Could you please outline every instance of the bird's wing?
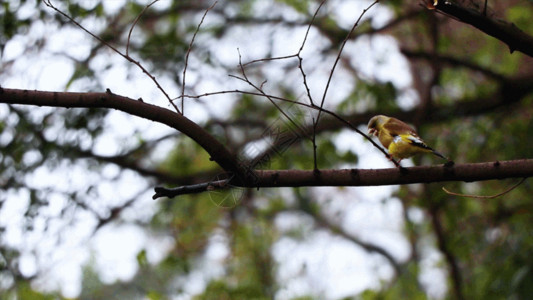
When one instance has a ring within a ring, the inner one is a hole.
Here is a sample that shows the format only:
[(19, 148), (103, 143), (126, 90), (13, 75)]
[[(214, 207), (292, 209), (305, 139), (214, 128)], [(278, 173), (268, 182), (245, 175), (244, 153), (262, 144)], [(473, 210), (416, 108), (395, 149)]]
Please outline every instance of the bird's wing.
[(410, 126), (402, 121), (398, 119), (390, 117), (388, 121), (383, 124), (383, 128), (389, 132), (391, 136), (396, 136), (404, 134), (414, 134), (416, 137), (416, 131)]
[(411, 133), (409, 134), (403, 135), (399, 135), (402, 136), (400, 137), (407, 141), (411, 144), (418, 147), (432, 151), (434, 151), (433, 149), (426, 144), (425, 143), (422, 139), (415, 134)]

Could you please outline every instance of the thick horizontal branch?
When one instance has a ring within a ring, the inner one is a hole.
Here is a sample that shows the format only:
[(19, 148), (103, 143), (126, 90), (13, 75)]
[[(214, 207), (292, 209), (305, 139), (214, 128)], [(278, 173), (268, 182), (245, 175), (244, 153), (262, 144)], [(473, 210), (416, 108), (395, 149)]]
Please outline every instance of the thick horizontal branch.
[(181, 132), (191, 138), (210, 154), (212, 160), (219, 164), (225, 171), (237, 174), (244, 175), (245, 173), (235, 156), (222, 144), (206, 131), (195, 123), (184, 116), (168, 109), (146, 103), (140, 100), (135, 100), (108, 92), (100, 93), (51, 92), (30, 90), (8, 89), (0, 87), (0, 103), (45, 106), (70, 108), (74, 107), (95, 108), (110, 108), (115, 109), (146, 119), (164, 124)]
[(521, 30), (512, 23), (501, 20), (491, 18), (479, 11), (463, 7), (451, 1), (439, 1), (437, 6), (435, 6), (436, 9), (443, 12), (448, 15), (455, 17), (459, 21), (469, 24), (487, 34), (507, 44), (511, 53), (516, 50), (533, 57), (533, 37)]
[[(408, 168), (368, 169), (356, 169), (322, 170), (318, 172), (311, 170), (269, 170), (263, 171), (259, 170), (254, 173), (255, 177), (253, 181), (246, 182), (246, 184), (230, 183), (224, 186), (235, 186), (251, 188), (295, 187), (318, 186), (376, 186), (455, 181), (461, 181), (468, 182), (512, 178), (521, 178), (533, 176), (533, 159), (519, 159), (521, 160), (502, 161), (479, 163), (460, 164), (447, 167), (442, 165), (428, 166), (420, 166)], [(181, 187), (172, 189), (158, 188), (154, 199), (160, 197), (173, 197), (186, 193), (187, 188)], [(204, 191), (212, 190), (217, 184), (207, 183), (203, 184)], [(194, 185), (194, 193), (201, 192), (202, 185)]]

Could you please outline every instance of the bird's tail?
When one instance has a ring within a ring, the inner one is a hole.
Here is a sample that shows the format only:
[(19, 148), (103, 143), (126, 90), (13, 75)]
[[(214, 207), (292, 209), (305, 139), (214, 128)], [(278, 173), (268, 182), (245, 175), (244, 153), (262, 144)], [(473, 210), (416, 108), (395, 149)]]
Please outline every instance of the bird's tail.
[(437, 156), (442, 158), (448, 161), (450, 161), (450, 159), (446, 157), (442, 154), (435, 150), (431, 149), (432, 153)]

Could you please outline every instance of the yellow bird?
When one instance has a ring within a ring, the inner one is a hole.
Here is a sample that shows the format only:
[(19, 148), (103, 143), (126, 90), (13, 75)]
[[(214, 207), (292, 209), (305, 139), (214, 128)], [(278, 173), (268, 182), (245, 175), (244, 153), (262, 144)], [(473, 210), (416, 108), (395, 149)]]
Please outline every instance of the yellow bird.
[(378, 115), (371, 118), (368, 124), (368, 134), (377, 136), (382, 145), (387, 149), (389, 154), (400, 161), (405, 158), (407, 158), (419, 153), (431, 153), (444, 159), (450, 161), (445, 156), (426, 145), (424, 141), (419, 137), (414, 129), (407, 124), (395, 118), (382, 115)]

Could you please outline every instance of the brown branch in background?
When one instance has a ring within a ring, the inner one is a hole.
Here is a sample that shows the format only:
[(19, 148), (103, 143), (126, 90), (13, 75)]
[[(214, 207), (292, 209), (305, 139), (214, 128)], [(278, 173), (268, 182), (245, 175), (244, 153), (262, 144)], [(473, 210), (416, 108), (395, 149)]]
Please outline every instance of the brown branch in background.
[(478, 195), (461, 194), (453, 192), (451, 192), (444, 187), (442, 187), (443, 191), (450, 195), (454, 195), (455, 196), (471, 198), (482, 199), (491, 199), (496, 198), (505, 194), (513, 190), (523, 183), (527, 178), (523, 178), (523, 179), (514, 185), (502, 192), (497, 194), (488, 196)]
[(300, 209), (299, 212), (303, 212), (307, 214), (313, 218), (319, 227), (324, 228), (328, 230), (333, 234), (335, 234), (357, 245), (362, 248), (366, 251), (372, 253), (376, 253), (380, 255), (386, 259), (390, 264), (393, 268), (396, 274), (394, 275), (399, 276), (402, 272), (402, 266), (388, 251), (383, 248), (372, 243), (366, 242), (348, 233), (339, 225), (333, 223), (330, 219), (325, 217), (321, 215), (316, 211), (311, 209)]
[(497, 19), (493, 19), (486, 16), (486, 7), (483, 13), (469, 8), (463, 7), (456, 3), (451, 1), (446, 1), (440, 0), (435, 7), (437, 11), (439, 11), (453, 17), (459, 21), (468, 24), (497, 39), (507, 44), (511, 53), (515, 51), (519, 51), (529, 56), (533, 57), (533, 37), (520, 29), (512, 23)]
[(291, 55), (275, 57), (264, 58), (252, 60), (248, 62), (244, 63), (242, 63), (242, 66), (246, 67), (246, 66), (257, 63), (261, 62), (265, 62), (277, 60), (281, 60), (291, 58), (296, 57), (297, 54), (293, 54)]
[(186, 70), (187, 71), (189, 56), (191, 52), (194, 42), (198, 32), (199, 32), (200, 28), (203, 23), (205, 18), (209, 11), (215, 7), (218, 2), (219, 1), (215, 1), (211, 6), (206, 9), (198, 25), (189, 44), (189, 46), (186, 53), (183, 72), (182, 75), (182, 83), (181, 104), (181, 113), (184, 114), (184, 99), (183, 95), (185, 94)]
[(158, 82), (155, 76), (150, 73), (140, 62), (135, 60), (128, 55), (123, 53), (113, 46), (98, 36), (88, 30), (70, 16), (54, 6), (50, 0), (43, 0), (46, 6), (51, 8), (66, 18), (71, 22), (84, 31), (116, 53), (123, 57), (123, 58), (139, 67), (142, 71), (144, 73), (154, 82), (157, 87), (164, 95), (177, 112), (180, 113), (180, 111), (177, 106), (173, 103), (171, 98)]
[(103, 163), (112, 163), (122, 168), (131, 170), (143, 176), (149, 176), (154, 178), (159, 182), (187, 185), (205, 181), (217, 175), (221, 171), (215, 169), (197, 172), (193, 174), (183, 175), (178, 175), (171, 172), (167, 172), (153, 168), (143, 167), (139, 160), (134, 158), (139, 151), (147, 150), (147, 144), (158, 142), (176, 134), (169, 135), (144, 143), (138, 147), (120, 155), (107, 156), (97, 154), (89, 150), (84, 150), (77, 146), (70, 146), (60, 145), (47, 139), (44, 135), (42, 131), (35, 130), (35, 136), (47, 147), (51, 149), (55, 149), (69, 155), (73, 155)]
[(429, 61), (436, 61), (444, 63), (450, 65), (450, 66), (467, 68), (468, 69), (479, 72), (486, 76), (499, 81), (502, 81), (506, 78), (501, 74), (468, 60), (436, 53), (431, 53), (423, 51), (412, 50), (405, 48), (399, 49), (407, 58), (414, 59), (423, 59)]
[(464, 299), (462, 288), (463, 282), (461, 272), (456, 258), (450, 249), (445, 235), (445, 231), (439, 217), (439, 205), (433, 204), (429, 209), (430, 214), (433, 227), (437, 240), (437, 244), (439, 249), (443, 254), (448, 265), (453, 285), (453, 291), (456, 299), (460, 300)]
[(140, 191), (135, 195), (121, 205), (115, 206), (109, 209), (109, 213), (108, 216), (102, 216), (98, 213), (92, 209), (89, 209), (86, 205), (85, 208), (91, 211), (98, 219), (98, 224), (93, 228), (92, 235), (93, 235), (102, 227), (117, 219), (122, 212), (127, 208), (132, 206), (137, 200), (139, 200), (141, 195), (148, 191), (148, 188)]

